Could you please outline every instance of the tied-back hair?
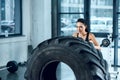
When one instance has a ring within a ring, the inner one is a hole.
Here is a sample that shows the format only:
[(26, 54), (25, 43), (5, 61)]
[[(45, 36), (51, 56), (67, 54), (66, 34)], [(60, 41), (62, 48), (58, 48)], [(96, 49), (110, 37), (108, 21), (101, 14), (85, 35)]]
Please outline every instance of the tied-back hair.
[(87, 26), (87, 21), (86, 23), (85, 19), (79, 18), (76, 23), (79, 22), (83, 23), (86, 27), (85, 31), (88, 32), (89, 32)]

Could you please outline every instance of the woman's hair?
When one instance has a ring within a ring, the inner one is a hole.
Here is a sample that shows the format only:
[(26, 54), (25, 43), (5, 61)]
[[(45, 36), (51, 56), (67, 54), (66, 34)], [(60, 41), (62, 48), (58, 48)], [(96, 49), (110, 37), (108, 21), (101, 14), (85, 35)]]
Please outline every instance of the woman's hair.
[(79, 22), (83, 23), (86, 27), (85, 31), (88, 32), (87, 23), (85, 20), (86, 19), (79, 18), (76, 23)]

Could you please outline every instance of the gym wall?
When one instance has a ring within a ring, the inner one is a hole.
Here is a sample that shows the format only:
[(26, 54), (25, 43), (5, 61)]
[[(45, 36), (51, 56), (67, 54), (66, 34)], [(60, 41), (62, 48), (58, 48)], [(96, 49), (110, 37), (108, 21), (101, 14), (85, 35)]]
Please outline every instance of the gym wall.
[(27, 60), (28, 49), (28, 45), (32, 45), (33, 49), (34, 48), (41, 42), (47, 39), (51, 38), (51, 0), (22, 0), (22, 29), (23, 35), (22, 35), (18, 37), (12, 37), (4, 38), (0, 38), (0, 66), (6, 65), (7, 62), (11, 60), (14, 60), (18, 62), (23, 62)]

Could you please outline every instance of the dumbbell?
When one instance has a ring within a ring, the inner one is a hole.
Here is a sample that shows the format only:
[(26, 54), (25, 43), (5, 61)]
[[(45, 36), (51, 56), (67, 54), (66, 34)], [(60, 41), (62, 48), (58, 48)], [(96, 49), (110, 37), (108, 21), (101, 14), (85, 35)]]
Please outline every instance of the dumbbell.
[(0, 70), (0, 71), (8, 69), (7, 70), (11, 73), (13, 73), (17, 71), (18, 69), (18, 65), (16, 61), (9, 61), (5, 67), (1, 67)]

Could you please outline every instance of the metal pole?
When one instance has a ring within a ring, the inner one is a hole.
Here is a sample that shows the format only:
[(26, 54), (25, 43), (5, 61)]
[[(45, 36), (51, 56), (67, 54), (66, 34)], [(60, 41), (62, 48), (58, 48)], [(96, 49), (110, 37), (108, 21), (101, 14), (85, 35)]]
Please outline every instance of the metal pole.
[(114, 47), (114, 70), (117, 71), (118, 59), (118, 19), (117, 21), (118, 16), (117, 11), (118, 11), (119, 1), (117, 0), (113, 0), (113, 33)]

